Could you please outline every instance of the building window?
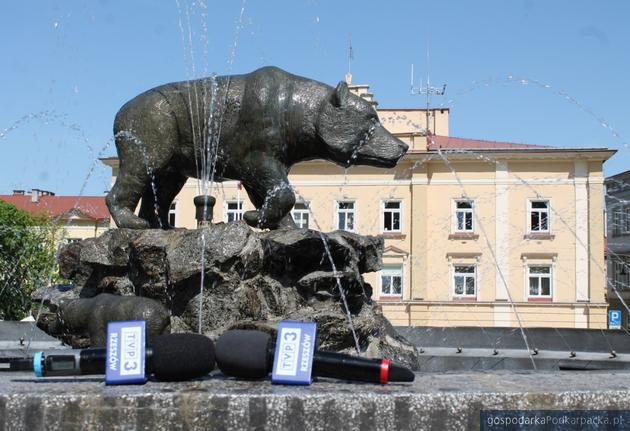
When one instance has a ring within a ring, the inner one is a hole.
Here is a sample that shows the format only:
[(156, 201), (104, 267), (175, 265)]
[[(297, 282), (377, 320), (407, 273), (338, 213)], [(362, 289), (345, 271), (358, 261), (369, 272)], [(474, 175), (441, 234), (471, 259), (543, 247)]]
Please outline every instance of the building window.
[(617, 236), (621, 235), (621, 222), (622, 218), (620, 209), (615, 208), (612, 212), (613, 217), (612, 224), (612, 228), (613, 236)]
[(401, 232), (402, 216), (401, 201), (383, 201), (383, 232)]
[(309, 225), (309, 202), (296, 202), (291, 214), (296, 225), (300, 228), (308, 229)]
[(176, 203), (174, 202), (169, 206), (168, 221), (170, 226), (174, 227), (176, 223)]
[(531, 200), (530, 203), (529, 213), (530, 217), (530, 232), (535, 233), (548, 233), (550, 229), (549, 228), (549, 209), (550, 205), (548, 200)]
[(474, 202), (471, 200), (456, 200), (455, 203), (455, 231), (460, 232), (474, 232)]
[(613, 263), (612, 286), (617, 290), (626, 290), (630, 289), (630, 261), (622, 258), (614, 258)]
[(340, 230), (355, 231), (355, 201), (337, 201), (337, 216), (338, 220), (337, 227)]
[(227, 201), (226, 204), (226, 222), (231, 222), (239, 220), (242, 220), (243, 216), (243, 201)]
[(612, 235), (617, 236), (630, 234), (630, 206), (620, 207), (622, 206), (615, 206), (612, 210)]
[(385, 265), (381, 271), (380, 284), (380, 297), (394, 296), (398, 297), (402, 296), (402, 265)]
[(454, 265), (453, 269), (454, 297), (476, 297), (476, 287), (477, 283), (476, 278), (476, 265)]
[(546, 265), (546, 266), (528, 266), (529, 292), (529, 297), (538, 298), (551, 298), (552, 289), (551, 266)]

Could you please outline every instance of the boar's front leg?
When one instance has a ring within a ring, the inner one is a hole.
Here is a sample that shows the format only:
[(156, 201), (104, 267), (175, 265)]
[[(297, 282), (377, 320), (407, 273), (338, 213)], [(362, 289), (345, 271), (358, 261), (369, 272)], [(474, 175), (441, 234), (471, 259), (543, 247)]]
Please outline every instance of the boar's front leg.
[(287, 177), (287, 169), (276, 161), (267, 159), (262, 162), (257, 162), (258, 167), (248, 169), (249, 174), (243, 179), (243, 184), (250, 199), (257, 209), (245, 212), (244, 219), (250, 226), (265, 229), (296, 228), (290, 213), (295, 203), (295, 196)]

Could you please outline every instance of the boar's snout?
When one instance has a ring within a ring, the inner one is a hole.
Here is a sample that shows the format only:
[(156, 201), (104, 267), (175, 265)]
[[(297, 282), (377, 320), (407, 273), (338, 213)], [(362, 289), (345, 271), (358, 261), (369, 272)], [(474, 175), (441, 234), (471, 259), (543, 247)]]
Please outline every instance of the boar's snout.
[(379, 125), (366, 143), (358, 149), (354, 163), (358, 164), (390, 168), (395, 166), (408, 150), (408, 145), (403, 142), (399, 139), (395, 137), (384, 128)]

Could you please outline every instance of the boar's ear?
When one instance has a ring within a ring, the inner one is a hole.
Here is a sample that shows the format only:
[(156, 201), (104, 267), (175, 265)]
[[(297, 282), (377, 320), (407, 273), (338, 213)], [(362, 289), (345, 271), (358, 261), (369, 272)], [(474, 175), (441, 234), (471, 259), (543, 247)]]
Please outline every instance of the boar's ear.
[(345, 105), (346, 100), (349, 94), (349, 90), (346, 81), (340, 81), (334, 91), (332, 95), (332, 102), (333, 106), (337, 107), (341, 107)]

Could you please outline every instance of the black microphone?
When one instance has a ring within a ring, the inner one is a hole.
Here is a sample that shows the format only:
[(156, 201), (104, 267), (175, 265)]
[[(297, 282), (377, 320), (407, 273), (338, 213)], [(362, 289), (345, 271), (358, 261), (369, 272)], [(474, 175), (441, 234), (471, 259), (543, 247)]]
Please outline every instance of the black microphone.
[[(214, 369), (215, 363), (215, 356), (214, 345), (211, 339), (199, 334), (189, 333), (178, 333), (157, 336), (153, 340), (152, 344), (146, 348), (146, 375), (153, 374), (157, 380), (166, 381), (181, 381), (204, 376)], [(105, 374), (106, 348), (90, 348), (49, 354), (38, 352), (34, 355), (32, 368), (37, 377)]]
[[(229, 330), (220, 336), (216, 344), (216, 360), (219, 368), (225, 375), (249, 379), (257, 379), (265, 377), (272, 371), (275, 351), (275, 342), (270, 335), (262, 331), (250, 330)], [(317, 376), (341, 379), (385, 384), (390, 381), (395, 382), (410, 382), (414, 380), (414, 373), (404, 366), (393, 364), (387, 359), (367, 359), (339, 353), (315, 351), (313, 357), (312, 375)]]

